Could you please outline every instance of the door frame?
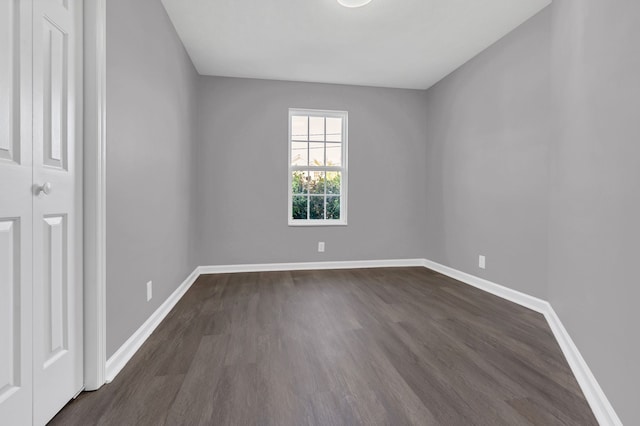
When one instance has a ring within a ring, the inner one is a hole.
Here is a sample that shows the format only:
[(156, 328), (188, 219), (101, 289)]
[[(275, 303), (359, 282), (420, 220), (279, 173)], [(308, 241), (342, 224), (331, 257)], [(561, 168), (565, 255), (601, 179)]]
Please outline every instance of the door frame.
[(84, 249), (84, 374), (85, 390), (96, 390), (106, 383), (106, 355), (106, 141), (106, 0), (84, 0), (84, 177)]

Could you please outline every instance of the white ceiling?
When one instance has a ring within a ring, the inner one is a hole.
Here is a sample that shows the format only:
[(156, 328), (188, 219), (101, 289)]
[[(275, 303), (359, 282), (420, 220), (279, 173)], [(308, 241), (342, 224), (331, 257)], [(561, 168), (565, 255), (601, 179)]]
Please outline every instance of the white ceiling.
[(336, 0), (162, 0), (165, 7), (198, 72), (206, 75), (422, 89), (428, 88), (548, 5), (552, 0), (375, 0), (361, 8), (350, 9), (340, 6)]

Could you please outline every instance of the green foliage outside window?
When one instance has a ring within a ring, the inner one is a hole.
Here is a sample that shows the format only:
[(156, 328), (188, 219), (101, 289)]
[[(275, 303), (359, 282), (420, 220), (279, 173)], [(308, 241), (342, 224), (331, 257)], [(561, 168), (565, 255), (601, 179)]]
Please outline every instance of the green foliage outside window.
[[(340, 196), (341, 176), (339, 172), (326, 172), (326, 177), (323, 171), (317, 176), (311, 176), (307, 173), (302, 171), (294, 171), (292, 175), (292, 219), (324, 219), (326, 210), (326, 219), (340, 219)], [(325, 193), (326, 195), (326, 206), (325, 203)]]

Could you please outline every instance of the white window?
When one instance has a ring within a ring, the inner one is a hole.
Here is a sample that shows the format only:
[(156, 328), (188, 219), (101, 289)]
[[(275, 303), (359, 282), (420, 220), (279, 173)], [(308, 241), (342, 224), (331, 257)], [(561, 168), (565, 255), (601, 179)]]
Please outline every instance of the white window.
[(288, 221), (289, 225), (346, 225), (347, 221), (347, 112), (298, 109), (289, 109), (289, 160)]

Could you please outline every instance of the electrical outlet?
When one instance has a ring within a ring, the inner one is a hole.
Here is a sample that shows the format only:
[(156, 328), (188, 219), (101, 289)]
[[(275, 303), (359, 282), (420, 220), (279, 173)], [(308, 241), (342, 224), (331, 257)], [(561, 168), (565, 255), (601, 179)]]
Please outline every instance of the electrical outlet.
[(146, 285), (147, 293), (147, 301), (150, 301), (152, 298), (152, 281), (148, 281)]
[(324, 252), (325, 250), (325, 242), (318, 242), (318, 252)]
[(486, 267), (486, 260), (484, 255), (479, 255), (479, 266), (481, 269), (485, 269)]

